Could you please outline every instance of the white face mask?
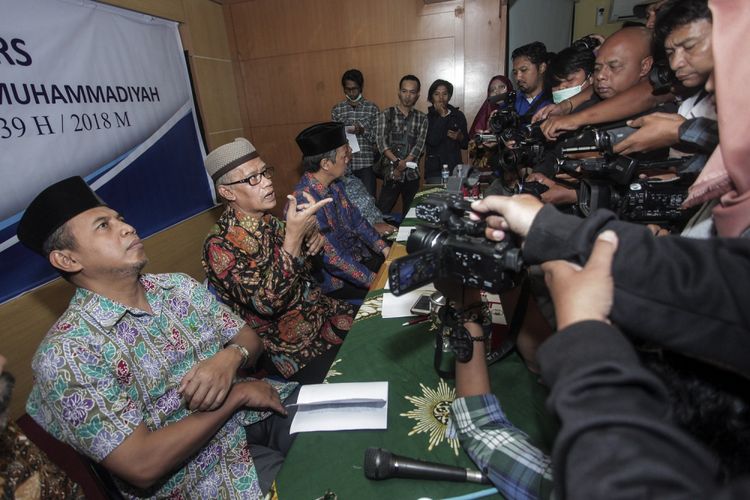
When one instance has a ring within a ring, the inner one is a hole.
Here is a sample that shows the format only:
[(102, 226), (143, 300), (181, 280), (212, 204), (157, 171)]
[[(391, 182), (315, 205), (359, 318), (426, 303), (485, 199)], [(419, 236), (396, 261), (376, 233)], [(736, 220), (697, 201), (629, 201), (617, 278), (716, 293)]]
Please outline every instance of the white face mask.
[(582, 90), (582, 85), (577, 85), (569, 88), (557, 90), (552, 92), (553, 102), (556, 104), (561, 102), (580, 93)]
[(348, 96), (350, 95), (346, 94), (345, 95), (347, 100), (351, 102), (357, 102), (362, 99), (362, 93), (360, 93), (357, 97), (353, 99)]

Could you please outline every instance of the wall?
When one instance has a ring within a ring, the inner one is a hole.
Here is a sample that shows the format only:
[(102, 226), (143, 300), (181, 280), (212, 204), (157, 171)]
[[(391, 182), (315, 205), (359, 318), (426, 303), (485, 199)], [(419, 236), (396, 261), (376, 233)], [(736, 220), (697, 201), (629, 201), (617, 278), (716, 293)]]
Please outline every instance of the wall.
[[(180, 22), (180, 32), (184, 48), (190, 52), (190, 64), (200, 110), (206, 132), (209, 149), (229, 141), (243, 132), (222, 6), (210, 0), (111, 0), (106, 3)], [(0, 306), (0, 352), (8, 358), (7, 370), (16, 377), (16, 386), (11, 405), (11, 417), (16, 418), (24, 412), (25, 401), (32, 385), (31, 358), (45, 333), (66, 307), (73, 291), (72, 287), (59, 279)], [(204, 278), (200, 260), (202, 241), (221, 211), (214, 208), (149, 238), (144, 243), (151, 262), (145, 271), (152, 272), (185, 272), (200, 280)]]
[(235, 0), (225, 5), (242, 109), (242, 118), (246, 136), (252, 141), (266, 162), (276, 166), (278, 174), (274, 181), (276, 191), (282, 197), (291, 192), (299, 178), (301, 154), (293, 139), (302, 130), (313, 123), (330, 120), (330, 108), (343, 98), (340, 81), (341, 73), (352, 67), (360, 68), (365, 78), (364, 95), (382, 108), (396, 104), (399, 78), (408, 72), (417, 75), (422, 82), (422, 95), (416, 108), (427, 111), (426, 91), (433, 80), (443, 77), (454, 84), (453, 104), (465, 111), (469, 124), (486, 95), (487, 82), (492, 75), (503, 72), (505, 27), (500, 0), (456, 0), (427, 5), (421, 0), (257, 0), (242, 2)]
[[(509, 9), (509, 43), (510, 53), (517, 47), (536, 41), (544, 42), (548, 51), (557, 52), (570, 45), (573, 20), (573, 0), (515, 0), (510, 2)], [(508, 64), (510, 65), (510, 54), (508, 55)]]
[[(575, 40), (592, 33), (596, 33), (608, 36), (621, 28), (622, 22), (608, 23), (611, 4), (611, 0), (578, 0), (575, 5), (575, 18), (573, 32), (573, 39)], [(596, 26), (596, 10), (601, 7), (605, 8), (604, 19), (604, 23), (600, 26)]]

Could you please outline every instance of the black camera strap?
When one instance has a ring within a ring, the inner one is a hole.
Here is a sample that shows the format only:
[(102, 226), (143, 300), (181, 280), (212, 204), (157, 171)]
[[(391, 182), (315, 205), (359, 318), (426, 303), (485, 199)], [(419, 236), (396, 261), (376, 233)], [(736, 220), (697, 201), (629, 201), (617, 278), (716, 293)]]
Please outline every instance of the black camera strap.
[(497, 349), (487, 353), (486, 357), (488, 366), (493, 364), (503, 359), (516, 349), (516, 342), (526, 314), (531, 294), (530, 283), (527, 275), (522, 278), (520, 287), (518, 300), (513, 312), (505, 342)]

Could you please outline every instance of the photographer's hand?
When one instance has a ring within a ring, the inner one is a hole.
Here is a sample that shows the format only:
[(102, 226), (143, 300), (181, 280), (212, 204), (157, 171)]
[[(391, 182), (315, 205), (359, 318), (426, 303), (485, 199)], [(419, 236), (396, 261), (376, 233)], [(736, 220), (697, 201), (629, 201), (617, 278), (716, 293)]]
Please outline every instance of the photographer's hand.
[(557, 104), (549, 104), (543, 107), (536, 112), (533, 116), (531, 120), (531, 124), (541, 121), (545, 120), (552, 116), (560, 116), (565, 115), (568, 108), (567, 103), (565, 105)]
[(492, 196), (473, 202), (471, 207), (474, 212), (470, 215), (475, 219), (484, 218), (488, 226), (485, 232), (487, 238), (496, 241), (501, 241), (505, 236), (505, 231), (510, 231), (519, 236), (525, 238), (537, 214), (543, 207), (543, 203), (531, 195), (515, 195), (510, 197), (504, 196)]
[(677, 113), (665, 113), (658, 112), (626, 122), (628, 126), (640, 129), (613, 147), (613, 153), (626, 155), (638, 152), (647, 152), (679, 143), (679, 129), (686, 119)]
[(545, 273), (545, 279), (554, 303), (558, 331), (575, 323), (587, 320), (595, 320), (608, 322), (608, 317), (611, 311), (614, 297), (614, 284), (612, 274), (612, 262), (618, 243), (617, 235), (611, 230), (603, 232), (598, 236), (587, 262), (584, 268), (563, 260), (550, 261), (542, 264), (542, 269)]

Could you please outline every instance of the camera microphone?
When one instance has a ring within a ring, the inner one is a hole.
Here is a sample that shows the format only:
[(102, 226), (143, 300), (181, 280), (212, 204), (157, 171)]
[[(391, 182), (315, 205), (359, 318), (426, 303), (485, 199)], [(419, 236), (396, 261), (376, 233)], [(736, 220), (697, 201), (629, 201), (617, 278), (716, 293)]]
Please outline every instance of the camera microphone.
[(413, 459), (396, 455), (386, 450), (379, 448), (370, 447), (365, 451), (364, 462), (364, 472), (367, 479), (380, 480), (396, 477), (401, 478), (438, 480), (460, 482), (469, 482), (485, 484), (491, 483), (486, 475), (477, 470), (469, 469)]

